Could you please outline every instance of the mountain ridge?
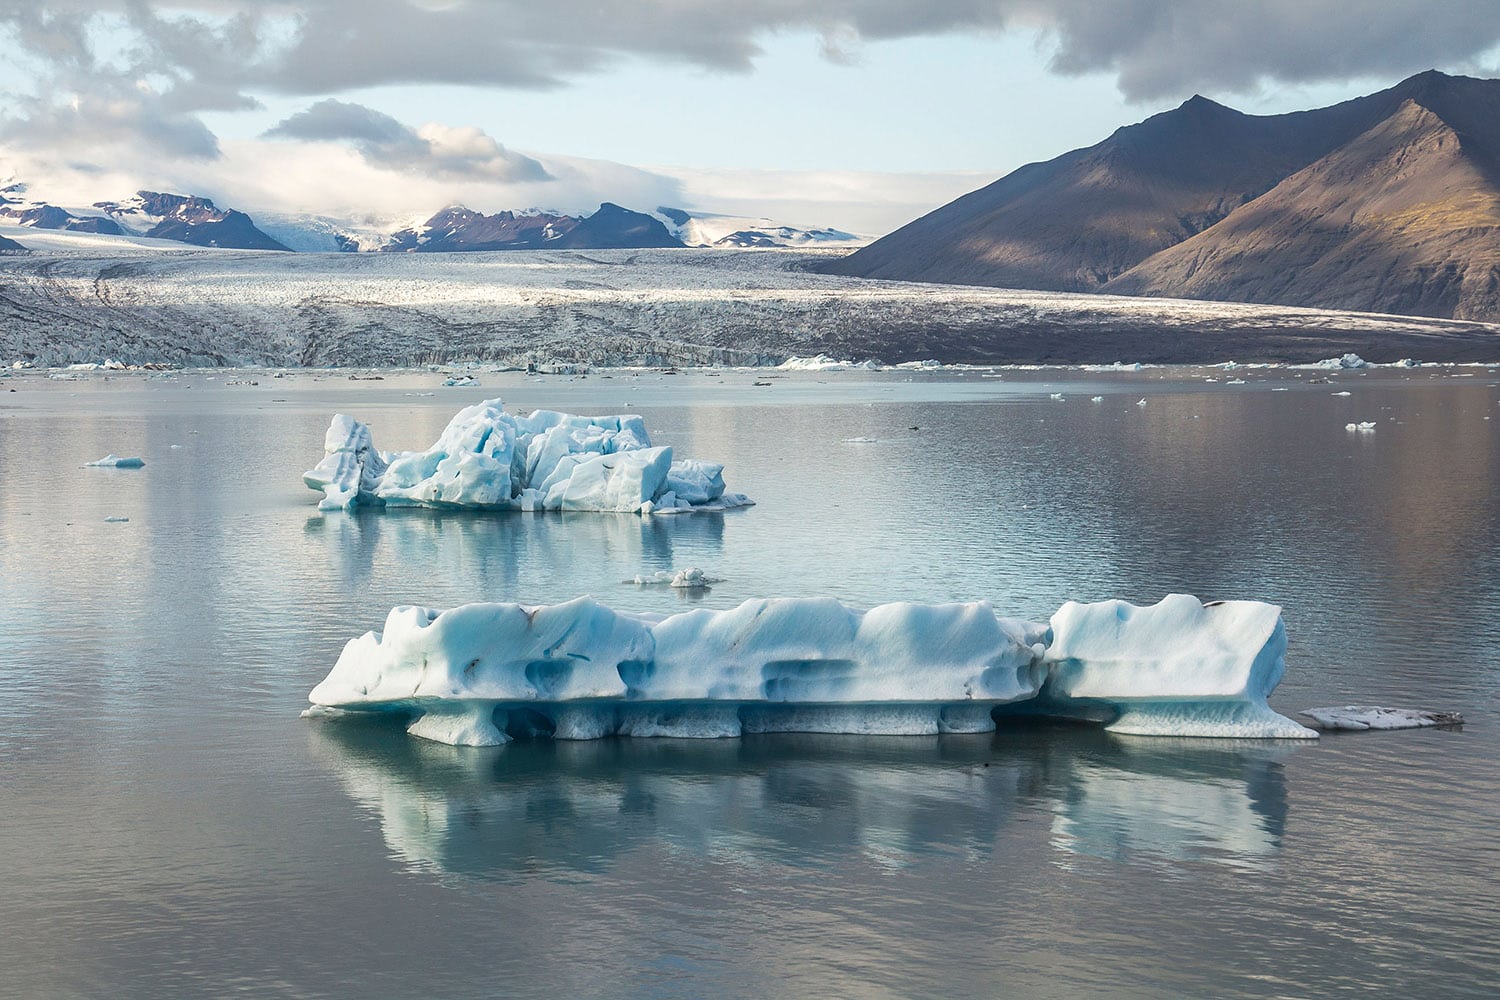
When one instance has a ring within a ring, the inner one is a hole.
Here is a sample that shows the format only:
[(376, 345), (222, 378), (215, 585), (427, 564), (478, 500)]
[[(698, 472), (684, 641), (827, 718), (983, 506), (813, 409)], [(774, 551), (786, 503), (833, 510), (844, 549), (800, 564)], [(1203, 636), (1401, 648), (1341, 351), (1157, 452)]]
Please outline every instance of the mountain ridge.
[[(1074, 291), (1249, 301), (1490, 320), (1500, 318), (1500, 262), (1492, 250), (1500, 219), (1488, 206), (1500, 204), (1500, 83), (1428, 71), (1379, 92), (1328, 107), (1272, 116), (1248, 116), (1200, 96), (1116, 132), (1096, 145), (1023, 167), (824, 267), (829, 274)], [(1382, 189), (1418, 215), (1399, 224), (1364, 213), (1356, 226), (1314, 228), (1308, 218), (1351, 208), (1368, 189)], [(1380, 131), (1410, 107), (1421, 107), (1452, 134), (1442, 160), (1398, 123)], [(1394, 153), (1415, 142), (1426, 164), (1421, 183), (1389, 180), (1380, 173), (1404, 161)], [(1421, 239), (1413, 252), (1402, 248), (1416, 225)], [(1313, 182), (1341, 190), (1309, 191)], [(1371, 142), (1392, 147), (1384, 158)]]

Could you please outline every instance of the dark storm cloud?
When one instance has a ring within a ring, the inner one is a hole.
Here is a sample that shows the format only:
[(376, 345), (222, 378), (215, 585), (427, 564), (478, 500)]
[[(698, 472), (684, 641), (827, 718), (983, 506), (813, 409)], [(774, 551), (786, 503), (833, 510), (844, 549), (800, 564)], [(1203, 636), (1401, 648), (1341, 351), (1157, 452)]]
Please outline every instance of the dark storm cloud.
[(449, 178), (518, 182), (550, 180), (550, 176), (538, 161), (509, 150), (478, 129), (430, 125), (416, 131), (388, 115), (356, 103), (325, 99), (277, 124), (265, 133), (265, 137), (350, 143), (370, 164)]
[(1199, 90), (1245, 92), (1265, 83), (1315, 83), (1374, 77), (1394, 81), (1428, 68), (1494, 73), (1496, 67), (1475, 65), (1477, 58), (1500, 43), (1500, 6), (1492, 0), (1457, 0), (1436, 4), (1421, 0), (1380, 0), (1297, 3), (1293, 0), (1158, 2), (1154, 0), (1118, 0), (1112, 3), (1091, 3), (1086, 0), (1056, 0), (1030, 5), (1035, 19), (1057, 42), (1052, 68), (1070, 74), (1103, 71), (1113, 74), (1122, 93), (1132, 99), (1180, 97)]
[[(12, 117), (13, 126), (67, 123), (73, 94), (124, 104), (107, 114), (106, 125), (172, 135), (180, 148), (205, 148), (196, 113), (256, 106), (256, 94), (321, 96), (369, 86), (435, 83), (518, 88), (555, 88), (635, 59), (732, 73), (752, 71), (768, 37), (800, 33), (819, 39), (826, 59), (856, 62), (861, 44), (923, 36), (1022, 33), (1039, 37), (1053, 69), (1061, 74), (1110, 73), (1125, 96), (1139, 101), (1181, 97), (1194, 91), (1247, 92), (1266, 85), (1378, 78), (1389, 80), (1426, 68), (1495, 71), (1478, 60), (1500, 42), (1500, 8), (1494, 0), (1364, 0), (926, 0), (644, 0), (603, 3), (593, 0), (277, 0), (0, 0), (0, 27), (12, 42), (0, 55), (33, 74), (37, 106)], [(69, 132), (86, 132), (90, 122), (80, 119)]]
[(398, 154), (415, 155), (425, 152), (427, 145), (411, 129), (392, 117), (362, 105), (333, 99), (326, 99), (282, 121), (264, 133), (270, 137), (280, 137), (314, 141), (351, 141), (360, 149), (382, 155)]
[(176, 0), (168, 6), (140, 0), (2, 0), (0, 18), (17, 30), (21, 46), (38, 57), (86, 62), (90, 43), (84, 26), (94, 14), (128, 28), (139, 65), (156, 67), (185, 92), (240, 90), (312, 95), (374, 85), (434, 82), (534, 88), (556, 87), (629, 58), (674, 62), (729, 72), (752, 70), (764, 39), (777, 32), (819, 35), (830, 58), (844, 58), (862, 42), (971, 32), (1041, 31), (1055, 48), (1053, 66), (1062, 73), (1111, 72), (1129, 97), (1160, 97), (1198, 89), (1235, 90), (1266, 80), (1305, 82), (1400, 74), (1425, 68), (1460, 66), (1500, 42), (1500, 8), (1491, 0), (1365, 0), (1111, 0), (648, 0), (602, 3), (592, 0), (317, 0)]

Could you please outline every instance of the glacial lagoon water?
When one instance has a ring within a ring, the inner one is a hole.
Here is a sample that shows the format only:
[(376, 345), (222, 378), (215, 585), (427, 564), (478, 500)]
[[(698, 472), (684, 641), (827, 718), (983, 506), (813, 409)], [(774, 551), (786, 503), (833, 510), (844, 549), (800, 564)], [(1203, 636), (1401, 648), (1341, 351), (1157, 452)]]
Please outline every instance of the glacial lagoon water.
[[(427, 371), (354, 382), (339, 372), (0, 378), (0, 996), (274, 996), (1258, 997), (1335, 995), (1493, 996), (1500, 992), (1500, 610), (1500, 378), (1490, 369), (1327, 371), (1213, 371), (796, 374), (596, 373), (584, 379), (484, 373), (479, 388), (446, 389)], [(347, 639), (379, 624), (392, 604), (564, 600), (584, 592), (631, 611), (731, 606), (751, 596), (829, 594), (852, 604), (986, 598), (1006, 613), (1042, 619), (1068, 598), (1152, 601), (1171, 591), (1281, 603), (1290, 635), (1287, 678), (1271, 700), (1280, 711), (1354, 701), (1462, 711), (1463, 729), (1327, 736), (1315, 744), (1124, 738), (1083, 727), (1024, 725), (977, 737), (764, 736), (722, 741), (616, 740), (461, 749), (415, 741), (391, 725), (305, 720), (297, 715)], [(320, 515), (300, 481), (335, 410), (370, 421), (381, 448), (425, 447), (460, 406), (499, 394), (513, 407), (644, 414), (656, 442), (727, 464), (726, 481), (759, 505), (718, 515), (466, 515), (418, 511)], [(702, 595), (624, 584), (636, 574), (693, 566), (724, 579)], [(109, 452), (145, 458), (140, 470), (81, 468)]]

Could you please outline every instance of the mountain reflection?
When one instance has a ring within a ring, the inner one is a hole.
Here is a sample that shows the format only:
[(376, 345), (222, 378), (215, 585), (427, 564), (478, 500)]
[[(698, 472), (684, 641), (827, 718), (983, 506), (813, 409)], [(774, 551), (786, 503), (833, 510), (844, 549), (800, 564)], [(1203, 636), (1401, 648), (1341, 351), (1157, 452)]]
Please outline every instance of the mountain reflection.
[(1289, 748), (1215, 741), (1176, 740), (1150, 744), (1077, 727), (1023, 725), (977, 736), (911, 737), (783, 735), (697, 741), (656, 739), (522, 742), (491, 749), (455, 748), (413, 739), (377, 720), (345, 719), (312, 726), (314, 746), (356, 803), (378, 816), (388, 848), (408, 865), (466, 877), (505, 881), (603, 871), (626, 852), (649, 846), (698, 857), (800, 866), (831, 866), (854, 855), (899, 868), (936, 855), (980, 861), (1019, 850), (1041, 830), (1060, 863), (1080, 855), (1116, 861), (1206, 861), (1251, 868), (1278, 853), (1288, 808), (1279, 756)]

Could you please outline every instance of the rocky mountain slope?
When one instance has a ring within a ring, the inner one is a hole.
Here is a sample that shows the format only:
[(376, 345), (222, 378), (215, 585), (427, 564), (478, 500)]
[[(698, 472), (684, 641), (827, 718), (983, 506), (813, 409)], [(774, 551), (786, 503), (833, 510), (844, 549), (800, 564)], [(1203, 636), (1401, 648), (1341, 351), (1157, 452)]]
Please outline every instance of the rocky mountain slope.
[(1200, 97), (1049, 162), (1028, 165), (827, 266), (829, 272), (847, 275), (1024, 288), (1224, 299), (1490, 320), (1500, 317), (1500, 83), (1428, 72), (1379, 93), (1323, 109), (1276, 116), (1248, 116)]

